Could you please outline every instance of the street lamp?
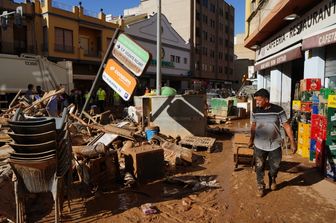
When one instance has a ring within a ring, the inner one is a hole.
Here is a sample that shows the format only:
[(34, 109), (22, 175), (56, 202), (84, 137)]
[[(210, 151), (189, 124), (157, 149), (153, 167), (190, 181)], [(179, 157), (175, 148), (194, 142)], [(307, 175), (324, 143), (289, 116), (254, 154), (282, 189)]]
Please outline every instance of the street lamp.
[(160, 95), (161, 87), (161, 0), (157, 0), (157, 39), (157, 50), (156, 48), (157, 53), (157, 57), (156, 62), (157, 60), (156, 67), (156, 94), (159, 95)]

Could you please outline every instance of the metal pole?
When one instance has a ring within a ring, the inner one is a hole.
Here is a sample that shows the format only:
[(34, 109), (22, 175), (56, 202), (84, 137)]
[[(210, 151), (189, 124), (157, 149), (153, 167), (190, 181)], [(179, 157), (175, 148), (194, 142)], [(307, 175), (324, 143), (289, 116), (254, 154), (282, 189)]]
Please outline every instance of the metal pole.
[(157, 95), (159, 95), (161, 94), (160, 90), (161, 92), (161, 0), (157, 0), (158, 7), (157, 16), (157, 61), (156, 65), (157, 67), (156, 71), (157, 75), (156, 76), (156, 91)]
[(117, 28), (114, 33), (113, 37), (108, 47), (104, 57), (98, 71), (96, 76), (89, 93), (89, 97), (86, 98), (85, 103), (83, 107), (79, 117), (82, 117), (82, 115), (86, 108), (93, 92), (96, 84), (97, 84), (98, 80), (102, 74), (102, 72), (104, 68), (108, 58), (111, 52), (112, 48), (114, 44), (115, 39), (117, 36), (119, 32), (119, 28)]

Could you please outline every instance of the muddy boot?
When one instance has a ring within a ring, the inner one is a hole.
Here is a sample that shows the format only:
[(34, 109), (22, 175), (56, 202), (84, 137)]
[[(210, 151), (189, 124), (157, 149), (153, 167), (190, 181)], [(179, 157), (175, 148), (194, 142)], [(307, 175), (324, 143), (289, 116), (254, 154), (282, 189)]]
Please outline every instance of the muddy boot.
[(275, 191), (277, 189), (277, 185), (275, 179), (275, 177), (271, 177), (270, 173), (269, 175), (268, 173), (269, 179), (269, 188), (273, 191)]
[(257, 197), (263, 197), (265, 193), (265, 185), (259, 184), (257, 186)]

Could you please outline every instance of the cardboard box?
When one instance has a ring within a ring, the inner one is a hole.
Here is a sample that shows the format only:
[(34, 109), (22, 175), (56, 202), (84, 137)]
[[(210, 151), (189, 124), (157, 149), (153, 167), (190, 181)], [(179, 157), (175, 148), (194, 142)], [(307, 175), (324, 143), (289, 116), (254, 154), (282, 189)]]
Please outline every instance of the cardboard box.
[(301, 111), (304, 112), (311, 112), (312, 106), (312, 102), (301, 102)]
[(321, 88), (321, 79), (317, 78), (310, 78), (308, 79), (304, 79), (300, 81), (300, 90), (303, 91), (319, 91)]
[(328, 108), (336, 108), (336, 95), (329, 95), (328, 98)]
[(299, 111), (301, 108), (301, 101), (299, 100), (293, 100), (292, 103), (292, 109), (295, 111)]

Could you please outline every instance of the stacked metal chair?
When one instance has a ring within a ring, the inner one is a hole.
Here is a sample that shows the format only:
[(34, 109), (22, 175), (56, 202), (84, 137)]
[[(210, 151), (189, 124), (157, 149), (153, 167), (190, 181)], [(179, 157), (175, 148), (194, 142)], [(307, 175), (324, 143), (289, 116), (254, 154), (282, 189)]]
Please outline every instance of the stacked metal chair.
[(16, 206), (16, 222), (25, 222), (25, 192), (36, 193), (46, 192), (50, 191), (53, 195), (55, 207), (55, 222), (59, 222), (60, 214), (63, 201), (63, 194), (60, 192), (63, 191), (64, 183), (67, 183), (68, 190), (71, 182), (71, 167), (72, 153), (70, 137), (67, 128), (68, 111), (65, 108), (61, 118), (54, 117), (26, 118), (18, 109), (10, 122), (9, 120), (9, 126), (12, 131), (9, 135), (15, 142), (8, 144), (16, 151), (10, 155), (9, 162), (16, 176), (14, 184), (15, 188)]

